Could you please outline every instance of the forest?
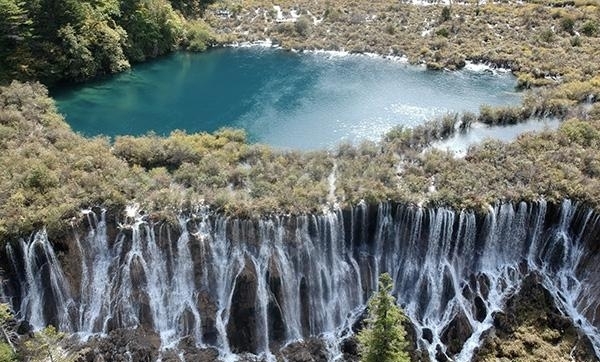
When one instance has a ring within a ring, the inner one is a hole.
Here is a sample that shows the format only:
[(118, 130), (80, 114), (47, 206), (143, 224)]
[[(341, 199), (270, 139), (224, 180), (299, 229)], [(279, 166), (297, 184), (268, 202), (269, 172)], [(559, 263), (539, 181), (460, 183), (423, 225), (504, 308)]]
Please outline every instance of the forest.
[(1, 0), (0, 8), (0, 82), (6, 83), (11, 80), (37, 80), (49, 85), (62, 81), (80, 82), (100, 75), (117, 73), (130, 68), (132, 64), (182, 48), (193, 50), (205, 50), (211, 39), (210, 29), (200, 20), (186, 20), (185, 14), (190, 17), (199, 16), (208, 3), (201, 1), (133, 0), (91, 0), (87, 1), (67, 0), (35, 0), (31, 1)]

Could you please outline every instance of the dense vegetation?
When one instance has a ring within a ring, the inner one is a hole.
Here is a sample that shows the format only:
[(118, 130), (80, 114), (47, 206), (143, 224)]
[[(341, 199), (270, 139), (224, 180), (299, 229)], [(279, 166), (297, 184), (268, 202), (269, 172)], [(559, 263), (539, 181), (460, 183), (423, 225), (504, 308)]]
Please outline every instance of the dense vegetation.
[[(318, 2), (303, 0), (231, 0), (214, 2), (199, 0), (0, 0), (0, 84), (0, 121), (0, 243), (46, 227), (52, 237), (69, 231), (69, 226), (79, 221), (81, 209), (99, 205), (119, 213), (127, 203), (138, 202), (149, 217), (170, 221), (179, 211), (190, 211), (206, 203), (219, 213), (247, 217), (260, 217), (270, 213), (320, 212), (323, 207), (387, 200), (418, 204), (482, 210), (498, 200), (575, 199), (600, 208), (600, 105), (595, 103), (600, 97), (600, 6), (596, 0), (535, 0), (519, 3), (495, 2), (422, 7), (391, 0)], [(169, 136), (118, 137), (114, 141), (101, 137), (89, 139), (73, 133), (57, 111), (45, 87), (35, 80), (49, 85), (59, 81), (80, 81), (128, 69), (132, 64), (181, 48), (204, 50), (209, 43), (257, 40), (272, 37), (285, 48), (346, 50), (407, 57), (410, 62), (423, 64), (432, 69), (458, 69), (469, 59), (509, 68), (518, 76), (518, 87), (529, 90), (521, 106), (500, 109), (483, 106), (478, 114), (449, 115), (418, 128), (393, 130), (380, 141), (356, 145), (342, 144), (335, 150), (306, 153), (274, 150), (266, 146), (248, 144), (243, 131), (227, 129), (211, 134), (189, 134), (176, 130)], [(559, 130), (523, 135), (510, 144), (490, 140), (471, 148), (463, 159), (430, 147), (433, 142), (467, 130), (474, 120), (488, 124), (511, 124), (533, 116), (553, 115), (565, 120)], [(526, 347), (494, 340), (494, 355), (525, 356)], [(48, 329), (44, 338), (31, 341), (31, 352), (47, 349), (62, 337)], [(540, 334), (527, 319), (515, 333), (527, 337)], [(15, 355), (9, 343), (0, 343), (0, 359), (13, 360)], [(273, 5), (282, 6), (286, 19), (279, 19)], [(300, 17), (287, 22), (292, 8)], [(0, 322), (7, 319), (0, 308)]]
[[(317, 2), (305, 0), (229, 0), (216, 2), (210, 6), (204, 17), (223, 41), (252, 41), (270, 38), (285, 49), (325, 49), (406, 57), (412, 63), (425, 65), (431, 69), (458, 69), (464, 67), (467, 61), (481, 62), (512, 70), (518, 78), (518, 87), (525, 89), (541, 86), (545, 89), (535, 91), (535, 102), (545, 110), (561, 112), (579, 102), (600, 99), (600, 66), (596, 60), (600, 57), (600, 3), (592, 0), (564, 1), (560, 0), (498, 1), (485, 2), (470, 0), (455, 3), (451, 6), (435, 5), (436, 1), (424, 1), (435, 4), (430, 6), (414, 6), (411, 1), (393, 1), (389, 0)], [(228, 9), (234, 16), (220, 16), (220, 9)], [(275, 4), (281, 8), (281, 13), (274, 10)]]
[[(340, 145), (336, 151), (305, 153), (273, 150), (265, 146), (247, 144), (243, 132), (235, 130), (189, 135), (177, 130), (165, 138), (157, 136), (86, 139), (73, 133), (60, 117), (42, 84), (15, 83), (0, 90), (0, 165), (5, 171), (0, 177), (0, 236), (19, 235), (45, 226), (57, 233), (77, 217), (79, 209), (96, 205), (117, 209), (136, 200), (146, 211), (163, 218), (204, 202), (227, 214), (254, 216), (274, 212), (315, 212), (327, 205), (387, 200), (480, 209), (500, 199), (515, 200), (545, 197), (553, 201), (567, 196), (598, 206), (600, 162), (594, 148), (599, 145), (599, 110), (592, 102), (598, 99), (600, 83), (594, 55), (600, 47), (596, 26), (600, 12), (596, 3), (578, 2), (566, 8), (534, 3), (441, 7), (422, 7), (381, 1), (344, 8), (342, 4), (299, 4), (294, 7), (300, 16), (294, 23), (277, 21), (270, 4), (250, 1), (241, 3), (219, 1), (207, 7), (203, 18), (216, 29), (222, 42), (276, 36), (284, 46), (306, 48), (316, 47), (385, 52), (408, 55), (410, 60), (429, 64), (436, 59), (447, 67), (460, 49), (459, 66), (469, 57), (512, 67), (520, 76), (520, 86), (545, 85), (528, 93), (519, 107), (495, 108), (483, 106), (478, 114), (450, 115), (420, 128), (395, 130), (379, 143), (367, 142), (358, 146)], [(156, 0), (30, 1), (0, 0), (1, 53), (3, 79), (79, 80), (128, 68), (131, 64), (184, 45), (201, 51), (212, 36), (202, 20), (188, 20), (183, 16), (199, 17), (209, 2)], [(463, 160), (450, 154), (427, 148), (431, 142), (468, 129), (473, 121), (489, 124), (514, 124), (531, 116), (554, 115), (568, 120), (559, 131), (525, 136), (511, 145), (492, 141), (473, 148)], [(552, 45), (538, 40), (536, 29), (553, 28)], [(448, 37), (433, 35), (431, 31), (443, 26), (449, 29)], [(574, 35), (581, 38), (578, 44), (565, 46)], [(290, 24), (295, 24), (292, 32), (282, 30)], [(473, 31), (479, 31), (484, 41), (475, 37)], [(530, 11), (539, 15), (533, 20)]]
[(18, 361), (37, 362), (51, 361), (52, 362), (72, 362), (81, 361), (82, 356), (85, 351), (76, 346), (75, 347), (79, 351), (73, 351), (74, 347), (70, 345), (67, 335), (58, 331), (52, 326), (28, 335), (27, 337), (20, 336), (18, 332), (18, 323), (12, 313), (8, 304), (0, 303), (0, 362), (14, 362)]
[(118, 210), (134, 200), (153, 216), (168, 219), (181, 210), (191, 210), (204, 203), (225, 214), (254, 217), (274, 212), (318, 212), (326, 205), (389, 200), (427, 205), (445, 205), (480, 209), (500, 199), (513, 200), (546, 198), (550, 201), (568, 197), (600, 206), (600, 108), (596, 105), (586, 112), (585, 119), (571, 119), (564, 122), (559, 130), (521, 136), (515, 143), (506, 144), (492, 140), (471, 148), (465, 158), (456, 158), (451, 153), (428, 148), (433, 140), (447, 137), (460, 128), (461, 117), (452, 117), (410, 130), (400, 129), (392, 131), (380, 143), (366, 142), (356, 147), (345, 143), (332, 152), (323, 151), (307, 153), (274, 150), (266, 146), (246, 143), (243, 131), (227, 129), (211, 134), (186, 134), (178, 130), (165, 138), (154, 135), (140, 137), (122, 136), (112, 143), (106, 138), (89, 139), (73, 133), (57, 111), (44, 86), (37, 83), (26, 84), (15, 82), (8, 87), (0, 87), (0, 205), (0, 237), (17, 236), (46, 226), (51, 233), (65, 232), (70, 223), (76, 221), (81, 207), (102, 206)]
[(389, 274), (385, 273), (379, 276), (379, 286), (378, 290), (370, 299), (368, 305), (368, 316), (365, 328), (361, 330), (359, 334), (361, 362), (410, 362), (410, 358), (406, 350), (408, 343), (406, 339), (406, 332), (402, 324), (406, 318), (400, 309), (397, 305), (396, 300), (391, 294), (393, 287), (393, 280)]
[[(188, 21), (166, 0), (34, 0), (30, 1), (12, 0), (0, 0), (0, 82), (8, 82), (13, 79), (36, 80), (49, 84), (59, 81), (82, 81), (99, 75), (119, 72), (129, 68), (131, 64), (164, 54), (182, 46), (204, 51), (212, 36), (207, 26), (200, 20)], [(207, 3), (197, 1), (174, 1), (173, 5), (189, 13), (200, 12)]]

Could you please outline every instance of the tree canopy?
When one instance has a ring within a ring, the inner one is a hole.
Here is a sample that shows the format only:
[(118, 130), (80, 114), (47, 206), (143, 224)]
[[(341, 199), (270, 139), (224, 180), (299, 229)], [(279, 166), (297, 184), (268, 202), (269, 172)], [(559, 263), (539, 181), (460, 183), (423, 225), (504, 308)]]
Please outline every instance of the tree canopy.
[(395, 297), (391, 295), (393, 285), (392, 280), (389, 274), (385, 273), (379, 277), (379, 289), (370, 300), (368, 306), (368, 311), (369, 315), (366, 323), (366, 327), (359, 333), (358, 337), (360, 344), (360, 362), (409, 362), (410, 358), (406, 350), (407, 344), (405, 331), (402, 322), (406, 318), (400, 308), (397, 306)]
[[(64, 80), (71, 81), (83, 81), (99, 75), (119, 72), (129, 68), (131, 62), (138, 62), (170, 52), (183, 44), (189, 44), (196, 38), (208, 42), (211, 38), (204, 32), (198, 37), (196, 24), (189, 32), (187, 20), (176, 10), (168, 0), (53, 0), (0, 0), (0, 83), (6, 83), (13, 79), (26, 80), (38, 80), (48, 84)], [(197, 3), (191, 0), (175, 2), (180, 6), (184, 3)], [(197, 51), (206, 47), (196, 46)]]

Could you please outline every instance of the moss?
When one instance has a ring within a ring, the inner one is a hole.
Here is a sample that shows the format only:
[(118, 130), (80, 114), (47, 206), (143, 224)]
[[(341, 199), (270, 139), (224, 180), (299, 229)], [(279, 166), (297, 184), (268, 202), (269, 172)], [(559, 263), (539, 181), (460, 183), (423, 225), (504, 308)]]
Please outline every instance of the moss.
[(501, 361), (512, 361), (535, 362), (552, 361), (563, 362), (577, 361), (584, 362), (596, 360), (591, 344), (587, 341), (585, 336), (579, 335), (574, 325), (555, 308), (551, 295), (541, 286), (539, 278), (533, 274), (525, 279), (524, 284), (516, 295), (509, 299), (504, 312), (500, 312), (495, 316), (494, 327), (489, 336), (474, 358), (474, 362)]

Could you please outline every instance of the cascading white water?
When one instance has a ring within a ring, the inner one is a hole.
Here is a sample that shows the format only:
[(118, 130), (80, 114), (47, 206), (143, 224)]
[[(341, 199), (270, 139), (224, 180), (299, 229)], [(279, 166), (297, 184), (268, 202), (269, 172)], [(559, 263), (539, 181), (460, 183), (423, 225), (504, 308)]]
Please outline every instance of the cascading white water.
[[(273, 361), (277, 350), (289, 343), (311, 336), (319, 336), (325, 340), (332, 360), (340, 359), (339, 340), (349, 334), (381, 272), (389, 272), (395, 280), (395, 293), (415, 327), (419, 345), (434, 361), (439, 353), (446, 354), (456, 361), (470, 361), (485, 332), (492, 327), (494, 313), (502, 310), (507, 299), (518, 291), (528, 273), (537, 272), (560, 310), (588, 335), (596, 351), (600, 355), (599, 319), (600, 267), (586, 256), (586, 240), (597, 225), (599, 216), (592, 210), (566, 200), (557, 211), (558, 217), (550, 216), (546, 202), (495, 205), (483, 218), (471, 212), (382, 203), (375, 210), (362, 203), (346, 212), (336, 210), (317, 215), (271, 217), (255, 221), (225, 218), (201, 209), (196, 216), (180, 217), (178, 234), (172, 227), (153, 225), (131, 211), (121, 231), (113, 240), (109, 239), (104, 212), (85, 212), (89, 228), (86, 235), (75, 235), (81, 266), (79, 292), (73, 295), (46, 233), (40, 232), (30, 240), (7, 246), (6, 254), (11, 263), (14, 288), (4, 288), (3, 294), (14, 299), (13, 308), (38, 328), (54, 322), (63, 330), (87, 335), (107, 332), (112, 329), (142, 326), (157, 331), (164, 348), (175, 348), (182, 337), (191, 338), (198, 347), (216, 346), (223, 360), (235, 360), (236, 352), (251, 352)], [(457, 320), (461, 320), (465, 341), (460, 350), (451, 350), (444, 343), (448, 331)]]
[[(111, 286), (109, 270), (114, 256), (108, 252), (109, 248), (106, 233), (105, 211), (103, 209), (98, 216), (90, 210), (84, 210), (84, 214), (89, 226), (87, 235), (82, 237), (76, 233), (75, 238), (81, 258), (82, 277), (81, 282), (81, 299), (79, 305), (78, 332), (83, 335), (88, 335), (98, 331), (106, 331), (108, 318), (111, 310), (111, 298), (99, 298), (97, 297), (110, 295)], [(87, 258), (86, 255), (93, 255)]]
[[(69, 286), (53, 249), (44, 230), (36, 234), (28, 241), (20, 240), (18, 244), (20, 255), (17, 254), (11, 244), (7, 244), (6, 252), (12, 267), (22, 271), (18, 274), (21, 293), (19, 306), (12, 306), (19, 316), (25, 317), (33, 327), (39, 329), (45, 327), (50, 323), (54, 323), (60, 329), (67, 332), (74, 331), (69, 315), (74, 304), (70, 294)], [(45, 303), (49, 298), (53, 301), (51, 305)], [(52, 305), (53, 309), (49, 309)]]

